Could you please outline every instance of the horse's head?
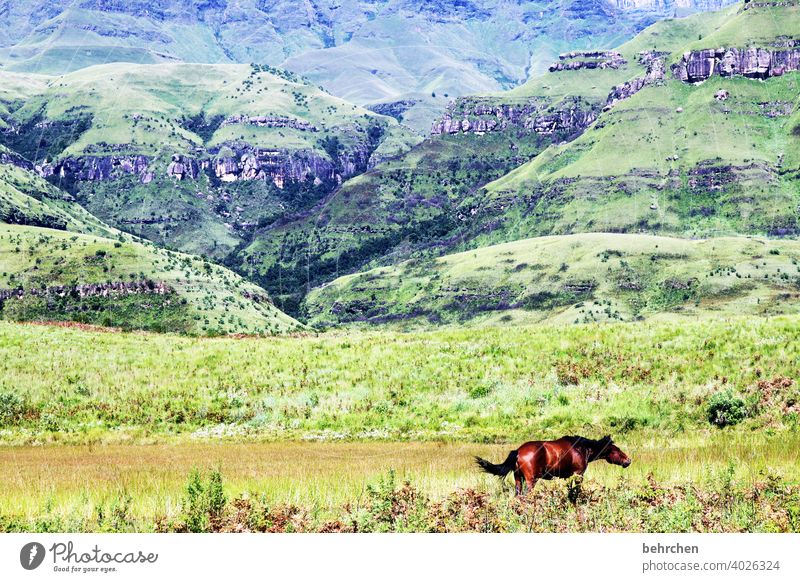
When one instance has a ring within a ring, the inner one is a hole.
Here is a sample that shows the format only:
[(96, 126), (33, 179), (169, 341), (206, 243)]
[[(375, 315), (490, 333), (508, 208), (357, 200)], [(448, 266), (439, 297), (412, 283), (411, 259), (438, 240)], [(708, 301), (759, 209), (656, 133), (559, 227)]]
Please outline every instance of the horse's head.
[(602, 448), (601, 458), (605, 459), (608, 463), (621, 466), (621, 467), (626, 468), (630, 465), (632, 461), (630, 457), (624, 453), (621, 449), (614, 444), (610, 436), (606, 436), (600, 440)]

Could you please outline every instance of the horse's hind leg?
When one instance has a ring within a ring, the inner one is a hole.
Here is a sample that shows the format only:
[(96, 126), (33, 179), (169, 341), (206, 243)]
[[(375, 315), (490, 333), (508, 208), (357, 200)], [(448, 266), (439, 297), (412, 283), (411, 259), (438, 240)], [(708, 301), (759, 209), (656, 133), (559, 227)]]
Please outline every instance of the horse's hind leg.
[(527, 486), (528, 494), (532, 492), (536, 482), (536, 478), (534, 473), (534, 469), (530, 463), (525, 463), (520, 465), (519, 470)]
[(515, 491), (515, 495), (517, 496), (521, 495), (522, 491), (522, 472), (518, 469), (514, 469)]

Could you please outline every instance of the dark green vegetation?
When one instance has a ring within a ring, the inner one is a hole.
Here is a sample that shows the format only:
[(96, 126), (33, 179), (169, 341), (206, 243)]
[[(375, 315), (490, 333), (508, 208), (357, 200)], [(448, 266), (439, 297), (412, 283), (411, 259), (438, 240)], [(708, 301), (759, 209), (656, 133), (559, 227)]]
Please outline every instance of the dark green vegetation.
[(428, 140), (397, 160), (391, 160), (346, 183), (331, 196), (296, 220), (278, 223), (256, 232), (252, 242), (228, 263), (269, 290), (281, 309), (297, 314), (299, 301), (310, 289), (341, 274), (358, 270), (371, 261), (391, 261), (421, 247), (447, 248), (456, 242), (448, 238), (458, 230), (461, 219), (456, 208), (458, 201), (468, 196), (471, 189), (501, 175), (534, 156), (557, 136), (530, 136), (515, 127), (506, 132), (483, 136), (446, 136)]
[(11, 70), (61, 74), (92, 65), (116, 62), (148, 64), (179, 61), (201, 63), (236, 63), (263, 62), (304, 74), (341, 97), (362, 105), (368, 103), (387, 106), (398, 103), (406, 122), (425, 130), (438, 109), (454, 96), (509, 88), (544, 70), (558, 52), (595, 45), (612, 46), (628, 38), (658, 18), (700, 10), (714, 9), (729, 2), (722, 0), (653, 3), (649, 2), (531, 1), (498, 4), (490, 0), (472, 0), (464, 2), (398, 0), (315, 2), (299, 9), (296, 0), (244, 0), (233, 4), (223, 0), (203, 2), (139, 0), (121, 3), (83, 1), (67, 5), (43, 0), (19, 0), (5, 5), (0, 25), (0, 66)]
[(590, 427), (592, 432), (638, 438), (711, 434), (720, 429), (790, 434), (797, 429), (800, 395), (797, 382), (800, 345), (796, 315), (765, 319), (741, 318), (605, 324), (447, 330), (410, 334), (381, 332), (261, 339), (197, 339), (155, 335), (100, 333), (70, 329), (0, 323), (0, 434), (5, 442), (97, 442), (190, 434), (199, 437), (334, 440), (451, 440), (481, 442), (513, 442), (535, 434), (557, 436)]

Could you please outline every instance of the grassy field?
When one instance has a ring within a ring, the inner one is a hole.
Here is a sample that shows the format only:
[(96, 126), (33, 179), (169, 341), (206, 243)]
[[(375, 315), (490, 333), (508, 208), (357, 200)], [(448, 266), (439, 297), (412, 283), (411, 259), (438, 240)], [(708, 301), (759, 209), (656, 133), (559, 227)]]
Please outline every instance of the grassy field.
[[(800, 524), (798, 320), (794, 315), (770, 318), (695, 319), (590, 325), (455, 329), (411, 333), (354, 331), (289, 337), (200, 339), (150, 334), (105, 333), (67, 328), (0, 323), (0, 530), (20, 531), (798, 531)], [(524, 440), (578, 433), (595, 437), (609, 432), (635, 462), (627, 471), (601, 462), (592, 465), (584, 480), (546, 482), (525, 501), (512, 500), (508, 486), (475, 471), (471, 457), (476, 454), (498, 460)]]
[[(554, 437), (581, 430), (648, 436), (714, 434), (728, 424), (725, 430), (781, 432), (796, 430), (798, 418), (798, 328), (796, 316), (761, 319), (735, 318), (588, 325), (458, 329), (413, 333), (355, 332), (262, 339), (198, 339), (146, 334), (97, 333), (73, 329), (0, 323), (0, 393), (3, 401), (1, 439), (8, 444), (146, 442), (189, 436), (214, 439), (309, 440), (432, 440), (486, 442), (516, 441), (537, 434)], [(711, 405), (729, 419), (721, 423)]]
[[(701, 441), (693, 438), (619, 442), (635, 461), (627, 471), (601, 462), (592, 464), (583, 480), (541, 482), (524, 504), (512, 499), (510, 479), (504, 483), (477, 471), (471, 455), (504, 458), (510, 445), (423, 443), (278, 443), (222, 444), (187, 442), (180, 445), (147, 445), (0, 447), (0, 531), (180, 531), (196, 529), (204, 531), (475, 531), (798, 531), (800, 524), (800, 459), (798, 435), (774, 438), (752, 435), (718, 435)], [(218, 498), (218, 508), (207, 507), (204, 494)], [(188, 490), (199, 487), (202, 493), (194, 497)]]

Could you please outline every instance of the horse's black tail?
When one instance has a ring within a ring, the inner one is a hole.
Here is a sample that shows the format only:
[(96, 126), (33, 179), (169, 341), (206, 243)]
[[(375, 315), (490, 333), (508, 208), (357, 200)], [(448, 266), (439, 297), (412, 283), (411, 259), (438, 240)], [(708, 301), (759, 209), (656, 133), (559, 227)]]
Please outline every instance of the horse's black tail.
[(475, 460), (481, 469), (487, 473), (503, 478), (510, 472), (516, 468), (518, 452), (517, 450), (512, 450), (509, 454), (505, 461), (501, 464), (493, 464), (486, 460), (479, 457), (475, 457)]

